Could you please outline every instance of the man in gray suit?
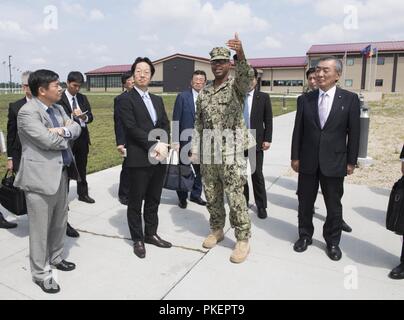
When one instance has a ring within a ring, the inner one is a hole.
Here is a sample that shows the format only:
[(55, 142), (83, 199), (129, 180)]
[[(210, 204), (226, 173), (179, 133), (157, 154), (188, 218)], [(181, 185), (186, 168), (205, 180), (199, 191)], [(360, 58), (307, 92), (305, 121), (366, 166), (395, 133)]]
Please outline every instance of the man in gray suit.
[(70, 166), (74, 166), (73, 156), (70, 147), (70, 142), (78, 137), (81, 131), (80, 125), (71, 120), (66, 114), (63, 108), (55, 103), (60, 100), (62, 92), (59, 82), (59, 76), (51, 70), (38, 70), (30, 75), (28, 82), (32, 93), (33, 99), (20, 109), (17, 120), (18, 132), (22, 147), (22, 154), (20, 167), (15, 180), (14, 185), (25, 191), (29, 219), (30, 263), (33, 280), (45, 293), (58, 293), (60, 288), (53, 278), (51, 267), (64, 271), (70, 271), (74, 269), (75, 265), (62, 259), (63, 249), (67, 223), (68, 173)]

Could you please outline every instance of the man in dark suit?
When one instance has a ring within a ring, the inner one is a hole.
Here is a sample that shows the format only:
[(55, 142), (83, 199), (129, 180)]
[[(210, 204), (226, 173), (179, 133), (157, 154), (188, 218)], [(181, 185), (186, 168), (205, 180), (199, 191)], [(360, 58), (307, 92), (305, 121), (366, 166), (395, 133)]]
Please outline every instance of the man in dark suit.
[(342, 229), (342, 208), (341, 199), (343, 195), (344, 176), (353, 174), (357, 161), (359, 145), (360, 127), (360, 106), (358, 96), (348, 91), (340, 89), (336, 85), (342, 73), (342, 62), (334, 57), (324, 57), (319, 60), (316, 70), (317, 84), (319, 89), (299, 97), (297, 103), (297, 111), (292, 141), (291, 165), (294, 171), (299, 173), (298, 185), (299, 213), (299, 238), (293, 247), (296, 252), (304, 252), (311, 243), (314, 231), (312, 211), (320, 183), (327, 209), (327, 215), (323, 230), (323, 235), (327, 245), (327, 255), (334, 261), (340, 260), (342, 254), (339, 246)]
[[(118, 193), (119, 201), (124, 205), (128, 205), (128, 198), (130, 181), (129, 178), (129, 173), (128, 169), (125, 165), (126, 159), (126, 139), (125, 134), (118, 110), (119, 100), (121, 98), (122, 94), (114, 98), (114, 126), (117, 149), (119, 153), (124, 159), (120, 176), (119, 190)], [(124, 90), (124, 92), (130, 91), (133, 87), (133, 76), (131, 72), (127, 72), (122, 75), (121, 79)]]
[[(389, 273), (389, 277), (392, 279), (400, 280), (398, 279), (404, 279), (404, 235), (403, 237), (403, 241), (401, 255), (401, 263)], [(404, 175), (404, 144), (400, 155), (401, 165), (401, 170), (403, 177)]]
[[(131, 69), (134, 79), (134, 89), (123, 94), (119, 100), (118, 108), (126, 136), (127, 158), (125, 163), (130, 173), (129, 203), (127, 212), (129, 228), (134, 245), (134, 253), (140, 258), (145, 258), (146, 252), (144, 242), (164, 248), (169, 248), (173, 245), (157, 236), (158, 222), (158, 212), (166, 168), (160, 161), (164, 160), (168, 154), (168, 143), (170, 132), (170, 126), (164, 106), (162, 98), (148, 93), (148, 88), (155, 71), (153, 64), (148, 58), (138, 58), (133, 64)], [(142, 204), (144, 200), (143, 214), (145, 227), (143, 233), (142, 220)]]
[[(255, 169), (252, 165), (253, 172), (252, 175), (252, 179), (255, 202), (258, 210), (258, 217), (262, 219), (267, 218), (267, 197), (266, 193), (265, 180), (262, 172), (263, 168), (264, 151), (269, 150), (272, 142), (273, 120), (272, 107), (270, 98), (268, 94), (261, 92), (257, 89), (258, 79), (258, 72), (254, 67), (254, 79), (249, 92), (245, 98), (244, 107), (244, 117), (247, 128), (255, 131), (257, 144), (256, 148)], [(244, 188), (244, 196), (245, 194), (247, 205), (249, 202), (249, 187), (247, 182)], [(250, 163), (252, 163), (254, 159), (250, 159)]]
[[(174, 148), (181, 154), (182, 147), (190, 146), (195, 119), (196, 103), (199, 93), (204, 87), (207, 81), (207, 77), (205, 72), (197, 69), (193, 74), (191, 82), (191, 89), (185, 91), (179, 94), (176, 99), (173, 112), (173, 127), (180, 130), (174, 130), (173, 143)], [(205, 207), (206, 203), (201, 197), (202, 191), (202, 184), (200, 170), (200, 165), (194, 163), (193, 165), (196, 175), (192, 191), (190, 195), (190, 201), (194, 202)], [(177, 191), (179, 202), (178, 206), (184, 210), (187, 206), (188, 192)], [(189, 137), (183, 142), (180, 135), (184, 134), (186, 130), (189, 130)], [(181, 158), (182, 162), (187, 164), (189, 162), (188, 155), (183, 154)], [(180, 136), (176, 136), (178, 133)]]
[[(15, 102), (9, 104), (8, 116), (7, 129), (7, 164), (6, 168), (10, 171), (18, 172), (20, 162), (21, 158), (21, 143), (18, 135), (17, 124), (17, 119), (18, 113), (22, 106), (32, 99), (32, 95), (28, 83), (28, 79), (31, 72), (27, 71), (22, 74), (22, 89), (25, 94), (25, 97)], [(12, 228), (16, 228), (17, 224), (6, 221), (0, 212), (0, 228), (10, 229)]]
[(59, 103), (64, 109), (68, 116), (69, 116), (80, 125), (82, 129), (80, 137), (74, 142), (73, 149), (73, 153), (75, 158), (81, 181), (77, 181), (77, 186), (78, 200), (88, 203), (95, 203), (95, 200), (90, 197), (88, 193), (88, 184), (86, 179), (88, 155), (89, 151), (89, 145), (91, 144), (88, 126), (93, 120), (93, 116), (90, 104), (86, 96), (79, 93), (79, 92), (84, 81), (83, 75), (78, 71), (74, 71), (69, 73), (67, 81), (67, 88), (62, 95), (62, 99)]

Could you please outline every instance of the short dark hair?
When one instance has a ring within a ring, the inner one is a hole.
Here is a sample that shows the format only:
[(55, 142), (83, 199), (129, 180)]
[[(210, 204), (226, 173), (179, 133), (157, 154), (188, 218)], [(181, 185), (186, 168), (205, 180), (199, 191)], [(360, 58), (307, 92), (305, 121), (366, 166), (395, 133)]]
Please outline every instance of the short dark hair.
[(30, 74), (28, 81), (28, 84), (32, 94), (34, 97), (38, 97), (39, 92), (39, 88), (42, 87), (46, 89), (48, 89), (50, 84), (51, 83), (59, 80), (59, 75), (52, 71), (48, 70), (40, 69)]
[(254, 72), (254, 75), (255, 79), (258, 79), (258, 70), (255, 68), (253, 68)]
[(205, 71), (201, 70), (195, 70), (193, 73), (192, 77), (194, 77), (196, 75), (202, 75), (206, 78), (204, 79), (207, 80), (207, 76)]
[(313, 67), (309, 68), (306, 72), (306, 79), (308, 79), (310, 75), (311, 74), (316, 72), (316, 69)]
[(137, 64), (141, 63), (142, 62), (147, 63), (150, 67), (151, 72), (151, 76), (152, 78), (155, 72), (155, 68), (152, 63), (150, 59), (146, 57), (138, 57), (133, 64), (131, 68), (131, 73), (134, 74)]
[(122, 74), (121, 79), (122, 84), (124, 85), (129, 78), (133, 76), (134, 75), (130, 72), (126, 72)]
[(68, 82), (76, 82), (81, 84), (84, 83), (84, 77), (82, 73), (78, 71), (73, 71), (69, 73), (67, 79)]

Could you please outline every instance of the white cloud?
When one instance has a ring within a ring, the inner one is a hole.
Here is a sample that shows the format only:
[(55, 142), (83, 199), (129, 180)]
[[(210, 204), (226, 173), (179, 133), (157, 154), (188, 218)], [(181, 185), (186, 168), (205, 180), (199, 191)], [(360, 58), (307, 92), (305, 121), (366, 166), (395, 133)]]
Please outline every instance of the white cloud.
[(265, 49), (275, 49), (280, 48), (282, 47), (282, 43), (278, 40), (275, 38), (271, 36), (266, 36), (263, 42), (258, 45), (261, 46)]
[(98, 9), (94, 9), (90, 11), (90, 18), (89, 16), (90, 21), (99, 21), (104, 19), (105, 17), (103, 13), (99, 10)]
[(137, 38), (141, 41), (148, 42), (158, 42), (160, 40), (157, 34), (147, 35), (143, 34), (144, 35), (141, 35)]
[(16, 39), (14, 38), (23, 39), (27, 38), (30, 34), (25, 30), (24, 30), (18, 22), (8, 20), (2, 21), (0, 19), (0, 38), (7, 39)]
[(269, 23), (265, 20), (254, 15), (249, 4), (242, 4), (229, 1), (218, 7), (209, 2), (204, 3), (200, 0), (174, 0), (170, 1), (162, 0), (156, 0), (152, 1), (142, 0), (140, 4), (135, 8), (134, 13), (137, 19), (148, 22), (153, 20), (153, 24), (148, 24), (148, 27), (155, 30), (164, 30), (168, 32), (174, 32), (178, 33), (178, 29), (186, 40), (195, 37), (207, 37), (220, 38), (226, 36), (226, 40), (231, 37), (236, 31), (240, 33), (257, 32), (265, 30), (269, 27)]
[(301, 38), (304, 42), (310, 45), (315, 44), (326, 44), (333, 43), (344, 42), (348, 40), (346, 36), (345, 30), (342, 25), (337, 24), (333, 23), (332, 24), (326, 25), (317, 30), (313, 32), (308, 32), (303, 34)]

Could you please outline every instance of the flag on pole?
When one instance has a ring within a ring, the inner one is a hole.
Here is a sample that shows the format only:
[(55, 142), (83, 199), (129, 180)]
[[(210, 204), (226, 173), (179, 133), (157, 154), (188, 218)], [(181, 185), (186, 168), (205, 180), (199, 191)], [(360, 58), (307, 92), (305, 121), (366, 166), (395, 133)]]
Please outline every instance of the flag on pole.
[(369, 45), (367, 46), (363, 49), (361, 50), (361, 54), (365, 56), (367, 58), (371, 57), (373, 55), (372, 51), (372, 47), (373, 46)]

